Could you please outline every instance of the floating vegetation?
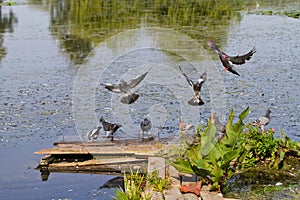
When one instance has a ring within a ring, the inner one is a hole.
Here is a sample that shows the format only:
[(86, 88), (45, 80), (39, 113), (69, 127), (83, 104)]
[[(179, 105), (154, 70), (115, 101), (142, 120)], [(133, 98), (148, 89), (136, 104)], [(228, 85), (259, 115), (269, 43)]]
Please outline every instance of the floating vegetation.
[(248, 14), (252, 14), (265, 15), (279, 15), (295, 18), (299, 19), (300, 17), (300, 12), (299, 10), (283, 11), (266, 10), (256, 10), (254, 11), (249, 11)]

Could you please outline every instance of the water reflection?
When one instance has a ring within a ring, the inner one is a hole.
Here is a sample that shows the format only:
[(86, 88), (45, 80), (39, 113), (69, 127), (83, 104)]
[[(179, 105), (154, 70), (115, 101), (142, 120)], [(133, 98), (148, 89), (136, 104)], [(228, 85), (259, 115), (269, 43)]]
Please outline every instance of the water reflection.
[(4, 37), (4, 33), (8, 32), (11, 33), (14, 31), (14, 24), (18, 22), (18, 20), (16, 16), (14, 14), (12, 10), (13, 9), (9, 9), (8, 13), (7, 14), (7, 10), (0, 7), (0, 61), (4, 58), (7, 52), (6, 51), (5, 47), (3, 47)]
[(50, 8), (51, 21), (50, 28), (51, 32), (55, 38), (59, 39), (61, 47), (75, 64), (80, 64), (90, 51), (101, 42), (115, 34), (128, 29), (143, 27), (157, 27), (171, 28), (186, 34), (199, 41), (203, 41), (209, 37), (218, 41), (227, 37), (227, 33), (233, 21), (240, 21), (241, 17), (238, 12), (242, 9), (246, 1), (231, 1), (224, 5), (223, 1), (184, 1), (180, 0), (174, 1), (142, 0), (134, 0), (129, 2), (124, 0), (120, 1), (115, 0), (109, 1), (76, 1), (67, 0), (51, 3)]

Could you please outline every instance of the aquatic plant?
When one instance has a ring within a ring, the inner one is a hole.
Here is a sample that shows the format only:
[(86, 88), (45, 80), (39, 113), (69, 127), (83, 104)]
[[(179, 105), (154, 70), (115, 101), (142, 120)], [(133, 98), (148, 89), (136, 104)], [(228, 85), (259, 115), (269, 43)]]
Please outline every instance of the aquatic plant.
[(238, 145), (240, 141), (240, 137), (244, 127), (243, 121), (249, 112), (249, 108), (246, 108), (239, 116), (239, 120), (233, 125), (234, 113), (232, 109), (226, 126), (226, 137), (224, 137), (219, 141), (215, 138), (216, 130), (214, 125), (209, 121), (207, 126), (204, 130), (200, 136), (200, 141), (195, 143), (191, 144), (182, 156), (176, 160), (171, 164), (181, 173), (195, 174), (209, 180), (210, 183), (212, 184), (210, 189), (213, 190), (217, 189), (217, 187), (220, 192), (220, 187), (226, 184), (226, 181), (233, 175), (236, 170), (236, 166), (242, 163), (247, 153), (247, 146), (242, 145)]

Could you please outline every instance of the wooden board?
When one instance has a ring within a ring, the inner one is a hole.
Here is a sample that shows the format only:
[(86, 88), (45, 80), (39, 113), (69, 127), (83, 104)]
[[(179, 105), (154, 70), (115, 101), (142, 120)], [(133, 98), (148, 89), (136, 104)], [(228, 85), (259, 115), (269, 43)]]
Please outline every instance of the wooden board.
[(151, 142), (143, 143), (132, 141), (126, 142), (122, 142), (108, 143), (100, 143), (94, 142), (90, 143), (74, 142), (67, 142), (55, 143), (53, 148), (48, 148), (44, 149), (34, 152), (34, 154), (47, 154), (51, 155), (58, 154), (81, 154), (104, 155), (125, 155), (129, 156), (138, 155), (143, 155), (152, 156), (156, 154), (166, 152), (170, 146), (166, 144)]

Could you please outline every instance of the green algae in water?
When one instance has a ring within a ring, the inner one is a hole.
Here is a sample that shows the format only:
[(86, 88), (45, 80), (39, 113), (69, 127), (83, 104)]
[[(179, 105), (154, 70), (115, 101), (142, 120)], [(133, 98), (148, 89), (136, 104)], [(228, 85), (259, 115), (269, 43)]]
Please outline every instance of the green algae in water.
[(300, 179), (300, 159), (296, 158), (288, 157), (287, 162), (289, 169), (287, 170), (282, 170), (270, 169), (267, 162), (262, 163), (256, 168), (252, 168), (244, 171), (233, 176), (226, 186), (223, 191), (226, 197), (236, 198), (243, 199), (300, 199), (300, 185), (299, 187)]

